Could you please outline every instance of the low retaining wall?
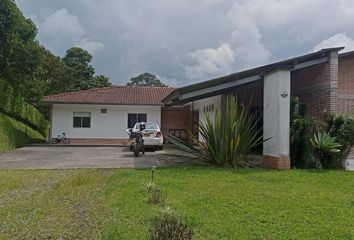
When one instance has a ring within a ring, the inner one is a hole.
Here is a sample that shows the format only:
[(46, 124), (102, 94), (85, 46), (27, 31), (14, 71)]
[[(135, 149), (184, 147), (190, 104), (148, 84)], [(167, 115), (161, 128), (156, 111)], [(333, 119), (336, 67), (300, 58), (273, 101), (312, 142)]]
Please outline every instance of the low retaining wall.
[(114, 139), (96, 138), (70, 138), (70, 144), (75, 145), (75, 144), (80, 145), (129, 145), (129, 139)]

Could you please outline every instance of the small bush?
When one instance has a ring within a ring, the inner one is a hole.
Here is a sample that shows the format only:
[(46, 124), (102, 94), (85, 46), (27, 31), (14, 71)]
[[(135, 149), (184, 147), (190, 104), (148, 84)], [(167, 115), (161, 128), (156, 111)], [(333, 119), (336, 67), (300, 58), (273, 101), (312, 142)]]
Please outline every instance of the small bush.
[(148, 202), (153, 204), (156, 205), (163, 205), (166, 199), (166, 197), (163, 193), (161, 189), (152, 182), (150, 182), (146, 184), (146, 189), (149, 195), (149, 197)]
[(153, 227), (150, 231), (151, 234), (150, 237), (151, 240), (187, 240), (192, 239), (193, 234), (193, 230), (186, 224), (182, 222), (181, 218), (177, 216), (175, 212), (171, 208), (167, 208), (163, 210), (162, 216), (156, 217)]

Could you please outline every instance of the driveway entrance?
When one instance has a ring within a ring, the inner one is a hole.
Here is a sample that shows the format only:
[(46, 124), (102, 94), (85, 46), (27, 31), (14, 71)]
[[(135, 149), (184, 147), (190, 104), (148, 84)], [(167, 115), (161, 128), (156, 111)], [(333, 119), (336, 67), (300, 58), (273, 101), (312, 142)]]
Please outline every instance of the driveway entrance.
[(5, 169), (9, 168), (22, 169), (65, 169), (88, 168), (148, 168), (154, 166), (167, 166), (188, 163), (190, 159), (179, 157), (173, 157), (165, 155), (166, 151), (148, 152), (140, 157), (136, 158), (132, 154), (127, 147), (23, 147), (7, 153), (0, 153), (0, 168)]

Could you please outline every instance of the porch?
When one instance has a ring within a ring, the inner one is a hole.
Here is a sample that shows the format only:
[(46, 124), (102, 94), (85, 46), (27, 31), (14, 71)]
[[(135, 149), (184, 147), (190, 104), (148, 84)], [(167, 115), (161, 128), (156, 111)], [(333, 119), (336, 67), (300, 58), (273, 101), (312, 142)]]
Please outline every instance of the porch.
[[(239, 103), (250, 104), (252, 112), (261, 118), (261, 126), (263, 129), (263, 138), (267, 140), (262, 145), (263, 165), (266, 167), (278, 169), (290, 169), (290, 145), (289, 141), (290, 129), (290, 96), (299, 96), (302, 101), (310, 105), (310, 114), (318, 116), (325, 112), (335, 112), (336, 83), (338, 80), (335, 69), (338, 64), (338, 51), (343, 48), (331, 48), (291, 59), (236, 73), (204, 82), (180, 88), (173, 92), (162, 101), (168, 106), (190, 105), (192, 111), (198, 113), (200, 121), (204, 121), (206, 115), (216, 110), (223, 112), (225, 104), (226, 95), (236, 95)], [(316, 97), (320, 91), (323, 98), (317, 99)]]

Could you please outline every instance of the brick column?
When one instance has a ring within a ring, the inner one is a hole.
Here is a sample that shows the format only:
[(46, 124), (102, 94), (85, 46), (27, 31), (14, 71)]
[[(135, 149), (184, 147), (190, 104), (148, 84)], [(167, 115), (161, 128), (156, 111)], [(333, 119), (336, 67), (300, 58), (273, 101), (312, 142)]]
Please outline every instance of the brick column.
[(336, 113), (338, 109), (338, 52), (331, 52), (329, 55), (329, 71), (330, 91), (329, 108), (329, 112), (334, 113)]

